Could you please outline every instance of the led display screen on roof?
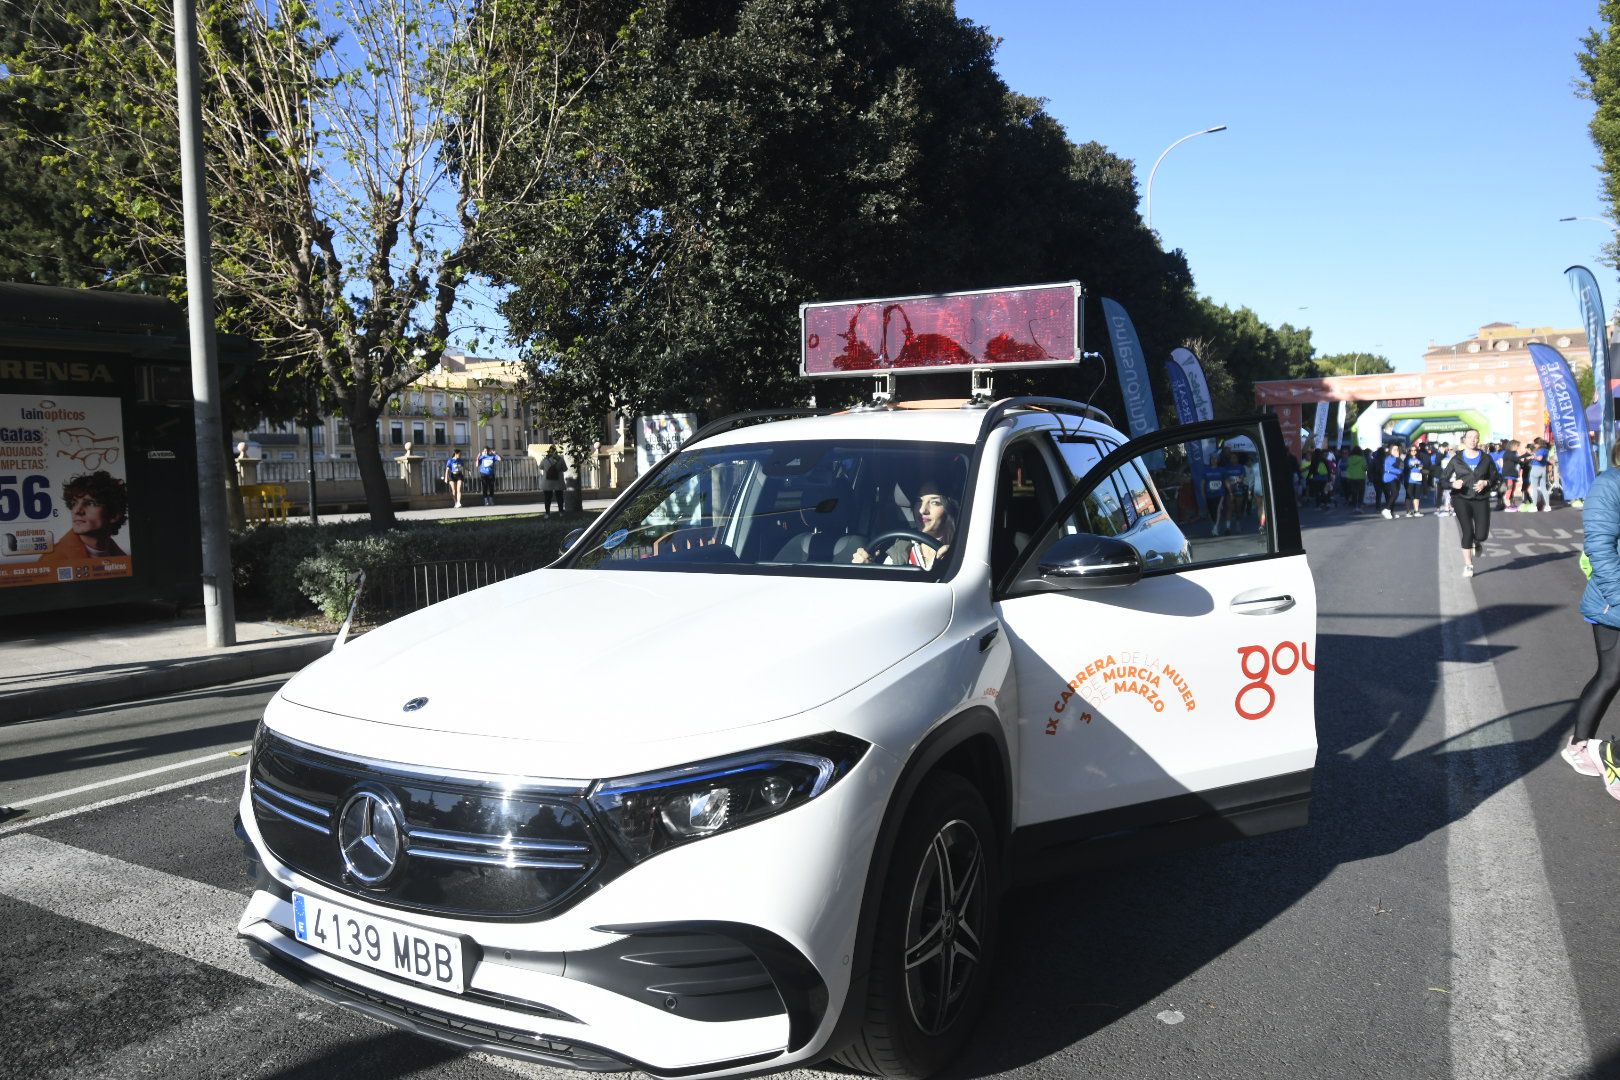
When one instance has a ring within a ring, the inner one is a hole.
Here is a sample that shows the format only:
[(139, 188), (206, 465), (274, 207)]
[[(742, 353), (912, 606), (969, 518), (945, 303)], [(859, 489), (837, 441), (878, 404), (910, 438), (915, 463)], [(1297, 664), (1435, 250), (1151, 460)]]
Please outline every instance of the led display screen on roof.
[(968, 367), (1036, 367), (1075, 363), (1082, 349), (1080, 303), (1084, 292), (1079, 282), (939, 295), (891, 298), (801, 305), (802, 374), (809, 376), (855, 376), (892, 370), (919, 372)]

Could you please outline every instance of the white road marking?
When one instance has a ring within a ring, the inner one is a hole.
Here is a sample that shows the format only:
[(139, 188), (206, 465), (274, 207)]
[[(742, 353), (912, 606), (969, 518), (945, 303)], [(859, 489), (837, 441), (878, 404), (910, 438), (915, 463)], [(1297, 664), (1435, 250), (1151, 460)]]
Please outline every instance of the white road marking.
[(234, 750), (225, 751), (128, 774), (66, 790), (33, 797), (21, 802), (10, 804), (16, 808), (31, 807), (39, 803), (55, 800), (114, 785), (142, 779), (165, 772), (186, 768), (229, 757), (240, 757), (251, 749), (248, 745)]
[[(252, 959), (235, 931), (246, 901), (242, 894), (30, 834), (0, 838), (0, 894), (273, 988), (286, 998), (264, 1012), (269, 1022), (280, 1023), (296, 1008), (312, 1005), (314, 1000)], [(471, 1056), (484, 1063), (536, 1080), (572, 1080), (577, 1074), (514, 1059), (479, 1053)]]
[(27, 817), (0, 827), (0, 837), (49, 822), (116, 805), (153, 795), (209, 781), (236, 773), (242, 773), (247, 768), (245, 764), (167, 784), (115, 797), (80, 807), (76, 807), (39, 817)]
[(268, 985), (287, 985), (266, 968), (251, 959), (235, 931), (247, 899), (238, 893), (29, 834), (20, 834), (0, 840), (0, 893), (35, 906)]
[[(1446, 835), (1452, 942), (1450, 1044), (1455, 1079), (1584, 1077), (1591, 1066), (1591, 1049), (1525, 786), (1505, 754), (1489, 752), (1513, 741), (1473, 589), (1476, 579), (1463, 579), (1458, 534), (1450, 528), (1439, 530), (1439, 592), (1442, 640), (1441, 679), (1447, 740), (1451, 749), (1448, 788), (1453, 818)], [(1491, 559), (1476, 561), (1477, 568), (1490, 572)]]

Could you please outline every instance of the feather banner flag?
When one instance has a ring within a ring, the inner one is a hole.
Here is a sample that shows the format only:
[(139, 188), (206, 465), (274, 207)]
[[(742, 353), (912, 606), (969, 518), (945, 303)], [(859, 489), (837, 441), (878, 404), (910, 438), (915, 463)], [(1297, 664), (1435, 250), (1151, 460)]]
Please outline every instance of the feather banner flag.
[[(1181, 424), (1189, 424), (1203, 418), (1198, 415), (1199, 409), (1195, 394), (1185, 369), (1175, 358), (1166, 362), (1166, 371), (1171, 392), (1177, 411), (1178, 419)], [(1193, 439), (1185, 444), (1192, 483), (1200, 509), (1207, 510), (1205, 499), (1204, 477), (1208, 453), (1203, 440)], [(1179, 349), (1175, 353), (1187, 352)]]
[(1604, 309), (1597, 283), (1591, 272), (1583, 266), (1576, 265), (1565, 269), (1566, 277), (1579, 304), (1586, 333), (1594, 378), (1595, 403), (1601, 408), (1601, 421), (1598, 427), (1599, 445), (1597, 468), (1600, 472), (1607, 468), (1614, 434), (1615, 415), (1612, 392), (1608, 390), (1613, 372), (1609, 353)]
[(1584, 410), (1574, 377), (1566, 360), (1558, 351), (1542, 343), (1529, 343), (1528, 348), (1542, 384), (1550, 426), (1558, 456), (1558, 467), (1564, 498), (1568, 501), (1584, 499), (1595, 477), (1591, 448), (1584, 416)]
[(1136, 438), (1158, 430), (1158, 422), (1148, 375), (1148, 368), (1134, 325), (1122, 305), (1104, 296), (1101, 300), (1113, 350), (1130, 436)]

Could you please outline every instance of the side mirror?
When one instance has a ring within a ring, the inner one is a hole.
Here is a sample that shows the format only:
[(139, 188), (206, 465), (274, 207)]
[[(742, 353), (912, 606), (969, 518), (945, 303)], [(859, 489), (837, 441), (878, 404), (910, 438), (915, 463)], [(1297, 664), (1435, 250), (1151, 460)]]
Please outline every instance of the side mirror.
[(576, 544), (586, 530), (583, 528), (575, 528), (566, 534), (559, 549), (559, 554), (564, 554)]
[(1063, 590), (1115, 587), (1133, 584), (1140, 579), (1143, 568), (1141, 557), (1131, 545), (1118, 539), (1082, 533), (1064, 537), (1052, 544), (1039, 559), (1038, 571), (1040, 579), (1049, 585)]

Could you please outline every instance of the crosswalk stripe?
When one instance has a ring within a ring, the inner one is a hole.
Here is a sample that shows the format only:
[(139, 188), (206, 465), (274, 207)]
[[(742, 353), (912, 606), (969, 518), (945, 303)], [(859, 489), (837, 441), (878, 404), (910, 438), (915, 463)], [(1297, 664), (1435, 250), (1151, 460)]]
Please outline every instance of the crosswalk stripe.
[(1507, 764), (1507, 754), (1476, 753), (1512, 742), (1502, 695), (1470, 580), (1462, 577), (1458, 532), (1444, 523), (1439, 531), (1439, 589), (1442, 643), (1441, 672), (1452, 823), (1447, 831), (1447, 862), (1452, 936), (1450, 1047), (1455, 1080), (1580, 1077), (1591, 1067), (1591, 1051), (1564, 937), (1544, 865), (1530, 802), (1522, 777)]
[[(239, 893), (24, 832), (0, 838), (0, 894), (265, 985), (286, 996), (274, 1011), (278, 1016), (295, 1007), (320, 1007), (309, 997), (251, 958), (235, 931), (247, 900)], [(562, 1080), (578, 1074), (497, 1055), (474, 1053), (471, 1058), (513, 1074), (538, 1080)]]
[(236, 927), (247, 900), (241, 894), (68, 845), (26, 832), (0, 839), (0, 892), (13, 898), (270, 986), (286, 984), (251, 958), (236, 936)]
[(29, 816), (0, 827), (0, 837), (38, 826), (53, 821), (125, 803), (134, 800), (202, 783), (226, 776), (245, 772), (247, 765), (239, 765), (225, 769), (114, 797), (83, 806), (77, 807), (38, 817)]
[(27, 798), (13, 804), (13, 808), (30, 808), (44, 802), (56, 800), (111, 786), (125, 783), (178, 769), (190, 768), (208, 762), (230, 757), (239, 758), (245, 755), (251, 747), (245, 747), (220, 752), (118, 776), (73, 788)]

